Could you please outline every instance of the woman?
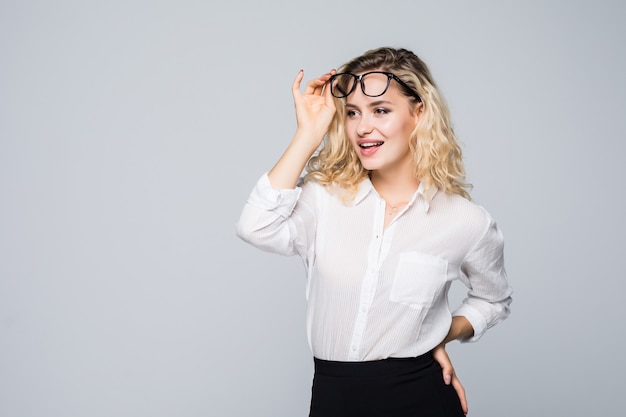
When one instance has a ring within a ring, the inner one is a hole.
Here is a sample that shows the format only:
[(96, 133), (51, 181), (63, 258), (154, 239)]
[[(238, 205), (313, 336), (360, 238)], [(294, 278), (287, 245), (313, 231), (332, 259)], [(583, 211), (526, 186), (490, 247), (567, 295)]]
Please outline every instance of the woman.
[[(425, 64), (414, 54), (406, 49), (380, 48), (366, 52), (338, 69), (310, 81), (301, 93), (302, 70), (292, 85), (298, 127), (290, 145), (272, 169), (259, 180), (246, 203), (236, 231), (242, 239), (264, 250), (286, 255), (300, 255), (307, 269), (307, 330), (315, 364), (310, 417), (340, 417), (461, 416), (467, 413), (465, 394), (444, 348), (450, 340), (477, 341), (487, 329), (508, 316), (512, 293), (504, 269), (502, 236), (490, 214), (469, 200), (460, 148), (451, 127), (448, 111)], [(452, 281), (459, 279), (470, 288), (467, 298), (453, 314), (448, 310), (447, 295)], [(300, 177), (306, 167), (307, 174), (301, 182)]]

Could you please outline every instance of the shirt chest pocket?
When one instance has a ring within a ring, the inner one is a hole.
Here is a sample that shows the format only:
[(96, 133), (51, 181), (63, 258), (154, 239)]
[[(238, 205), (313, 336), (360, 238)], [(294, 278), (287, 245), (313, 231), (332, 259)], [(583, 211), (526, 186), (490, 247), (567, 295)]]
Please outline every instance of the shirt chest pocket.
[(408, 305), (413, 308), (427, 308), (431, 306), (433, 302), (441, 292), (446, 282), (448, 265), (447, 261), (439, 257), (417, 252), (406, 252), (401, 253), (391, 290), (390, 297), (390, 301)]

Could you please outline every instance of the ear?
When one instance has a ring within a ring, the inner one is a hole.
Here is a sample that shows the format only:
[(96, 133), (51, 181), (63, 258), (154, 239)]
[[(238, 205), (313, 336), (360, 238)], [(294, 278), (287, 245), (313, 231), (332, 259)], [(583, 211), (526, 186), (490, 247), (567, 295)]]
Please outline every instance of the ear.
[(418, 123), (423, 113), (423, 109), (424, 107), (423, 102), (418, 102), (413, 106), (413, 110), (412, 110), (416, 125)]

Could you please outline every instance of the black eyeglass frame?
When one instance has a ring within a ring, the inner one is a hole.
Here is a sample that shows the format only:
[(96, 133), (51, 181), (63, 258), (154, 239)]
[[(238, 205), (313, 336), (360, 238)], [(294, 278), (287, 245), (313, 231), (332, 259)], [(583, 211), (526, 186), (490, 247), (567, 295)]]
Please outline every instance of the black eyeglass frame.
[[(417, 92), (416, 92), (396, 75), (390, 72), (382, 71), (371, 71), (357, 76), (357, 75), (347, 72), (334, 74), (329, 80), (329, 84), (332, 95), (337, 98), (344, 98), (350, 95), (354, 90), (356, 88), (357, 82), (360, 84), (363, 94), (369, 97), (378, 97), (384, 95), (388, 89), (391, 81), (393, 79), (397, 82), (419, 102), (423, 101)], [(375, 95), (370, 95), (365, 92), (364, 77), (371, 74), (383, 74), (387, 76), (387, 84), (382, 93)], [(353, 77), (353, 81), (352, 85), (347, 93), (339, 95), (335, 94), (335, 81), (338, 76), (349, 75)]]

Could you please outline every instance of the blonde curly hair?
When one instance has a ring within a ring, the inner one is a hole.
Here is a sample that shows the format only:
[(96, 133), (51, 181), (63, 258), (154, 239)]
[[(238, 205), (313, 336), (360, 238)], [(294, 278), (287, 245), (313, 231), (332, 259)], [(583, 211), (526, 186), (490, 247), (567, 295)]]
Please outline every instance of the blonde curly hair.
[[(465, 182), (465, 171), (462, 159), (462, 151), (451, 125), (449, 110), (434, 81), (426, 64), (410, 50), (385, 47), (371, 50), (343, 65), (338, 71), (357, 74), (372, 70), (391, 71), (418, 94), (422, 102), (421, 117), (409, 140), (409, 145), (415, 161), (414, 170), (416, 178), (449, 193), (458, 194), (470, 200), (469, 190), (472, 186)], [(337, 111), (319, 152), (307, 162), (305, 181), (314, 180), (327, 187), (339, 187), (353, 195), (361, 181), (370, 174), (361, 164), (358, 156), (345, 131), (345, 108), (346, 98), (335, 98)], [(417, 101), (409, 92), (400, 89), (409, 99)]]

